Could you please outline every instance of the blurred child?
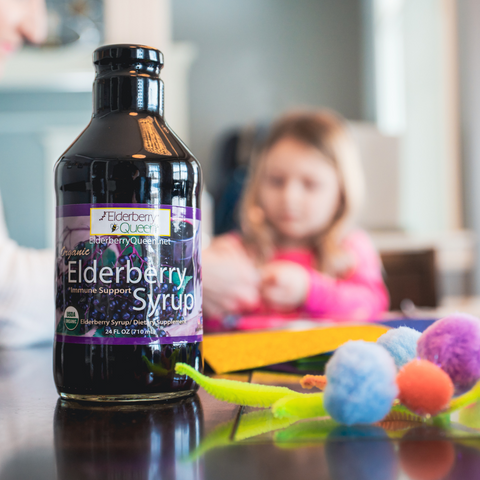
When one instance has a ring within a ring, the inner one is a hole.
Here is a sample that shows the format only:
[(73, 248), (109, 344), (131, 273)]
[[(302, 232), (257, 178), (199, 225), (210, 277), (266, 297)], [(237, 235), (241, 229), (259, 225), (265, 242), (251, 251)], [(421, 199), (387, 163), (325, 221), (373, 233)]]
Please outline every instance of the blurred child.
[(382, 279), (380, 260), (365, 232), (354, 228), (354, 220), (362, 202), (364, 186), (358, 153), (343, 121), (332, 112), (320, 111), (290, 113), (281, 118), (274, 124), (256, 161), (244, 194), (241, 210), (241, 234), (232, 233), (216, 238), (204, 253), (204, 302), (207, 330), (218, 329), (220, 323), (212, 319), (232, 314), (260, 314), (268, 316), (291, 313), (301, 317), (313, 317), (341, 320), (368, 320), (374, 318), (388, 308), (388, 295)]

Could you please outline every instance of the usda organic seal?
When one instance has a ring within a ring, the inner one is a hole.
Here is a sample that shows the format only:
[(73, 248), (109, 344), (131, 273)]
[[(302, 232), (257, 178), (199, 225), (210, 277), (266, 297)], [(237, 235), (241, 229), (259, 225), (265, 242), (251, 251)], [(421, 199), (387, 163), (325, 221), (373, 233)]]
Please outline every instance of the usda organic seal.
[(79, 316), (78, 312), (76, 308), (72, 306), (70, 306), (65, 309), (64, 316), (64, 323), (67, 329), (69, 330), (73, 330), (78, 326), (79, 322)]

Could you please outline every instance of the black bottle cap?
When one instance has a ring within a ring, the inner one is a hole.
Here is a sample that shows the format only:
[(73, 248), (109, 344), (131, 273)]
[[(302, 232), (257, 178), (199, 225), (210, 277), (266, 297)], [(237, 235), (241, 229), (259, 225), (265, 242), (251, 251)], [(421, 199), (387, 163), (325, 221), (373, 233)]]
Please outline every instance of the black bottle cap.
[(115, 44), (102, 46), (96, 49), (93, 54), (93, 62), (96, 66), (97, 72), (108, 70), (117, 70), (134, 68), (138, 71), (147, 71), (150, 73), (159, 73), (164, 63), (163, 54), (158, 50), (148, 46), (132, 44)]

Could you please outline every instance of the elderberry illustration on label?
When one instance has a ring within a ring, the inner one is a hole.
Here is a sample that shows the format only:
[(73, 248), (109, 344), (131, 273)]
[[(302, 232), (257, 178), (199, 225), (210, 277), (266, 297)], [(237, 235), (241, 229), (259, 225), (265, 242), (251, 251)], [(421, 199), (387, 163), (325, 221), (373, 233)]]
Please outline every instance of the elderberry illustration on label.
[(201, 218), (200, 210), (186, 207), (125, 204), (82, 204), (57, 207), (57, 267), (56, 336), (58, 340), (73, 343), (146, 344), (157, 341), (163, 344), (179, 342), (198, 342), (202, 340), (202, 325), (200, 259)]

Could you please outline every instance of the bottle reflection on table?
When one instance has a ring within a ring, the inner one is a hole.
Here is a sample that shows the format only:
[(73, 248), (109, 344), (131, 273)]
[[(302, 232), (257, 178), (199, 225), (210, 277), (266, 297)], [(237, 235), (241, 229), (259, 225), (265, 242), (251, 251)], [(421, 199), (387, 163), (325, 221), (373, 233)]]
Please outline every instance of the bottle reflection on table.
[(203, 467), (201, 459), (190, 460), (189, 456), (199, 445), (203, 429), (203, 413), (199, 397), (195, 396), (171, 403), (115, 405), (98, 405), (90, 403), (79, 403), (59, 399), (55, 410), (54, 427), (57, 473), (59, 480), (91, 479), (112, 480), (145, 480), (150, 478), (169, 480), (203, 480)]

